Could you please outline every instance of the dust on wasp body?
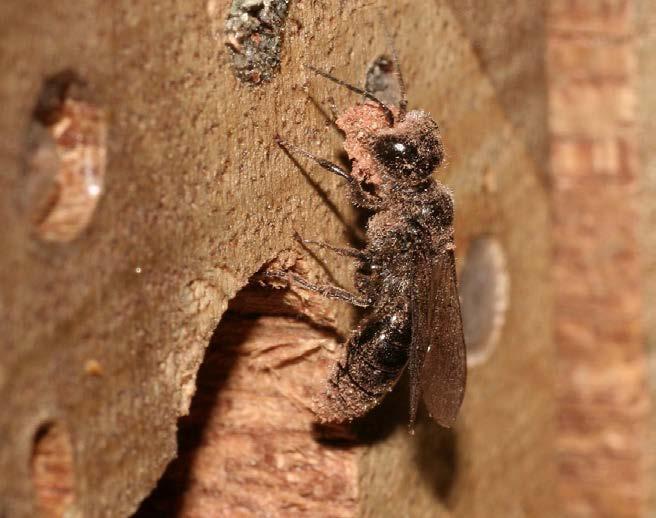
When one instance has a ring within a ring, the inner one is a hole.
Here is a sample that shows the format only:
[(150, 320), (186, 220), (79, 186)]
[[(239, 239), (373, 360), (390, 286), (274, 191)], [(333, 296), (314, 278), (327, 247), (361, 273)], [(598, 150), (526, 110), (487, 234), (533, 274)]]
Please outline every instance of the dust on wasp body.
[(287, 280), (303, 288), (365, 308), (364, 316), (348, 338), (343, 357), (336, 364), (315, 411), (323, 422), (345, 422), (360, 416), (379, 403), (397, 382), (407, 366), (410, 377), (410, 425), (414, 425), (419, 401), (422, 397), (433, 420), (447, 428), (454, 423), (464, 396), (466, 380), (466, 355), (455, 267), (453, 227), (454, 206), (451, 191), (430, 176), (442, 163), (444, 154), (438, 126), (427, 112), (407, 109), (407, 99), (396, 51), (392, 49), (392, 60), (401, 96), (398, 107), (388, 104), (369, 91), (347, 83), (324, 71), (308, 66), (313, 72), (364, 97), (365, 101), (348, 108), (335, 122), (345, 135), (344, 147), (352, 163), (351, 171), (275, 136), (278, 144), (288, 153), (305, 156), (346, 181), (352, 203), (372, 211), (366, 229), (366, 243), (363, 249), (345, 248), (308, 240), (302, 242), (320, 246), (357, 261), (355, 283), (358, 293), (354, 294), (335, 286), (314, 284), (292, 272), (271, 271), (266, 275)]

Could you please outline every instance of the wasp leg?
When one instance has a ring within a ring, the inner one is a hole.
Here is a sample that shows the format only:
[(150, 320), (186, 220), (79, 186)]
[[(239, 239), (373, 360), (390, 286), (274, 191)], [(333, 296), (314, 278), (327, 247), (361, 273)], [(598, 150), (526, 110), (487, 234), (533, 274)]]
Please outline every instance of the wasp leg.
[(369, 307), (370, 301), (339, 287), (325, 284), (324, 285), (314, 284), (305, 279), (301, 276), (292, 272), (276, 270), (264, 272), (264, 276), (278, 279), (285, 280), (307, 290), (316, 292), (330, 299), (342, 300), (358, 307)]
[(312, 160), (325, 169), (351, 182), (352, 180), (350, 173), (338, 165), (330, 161), (317, 156), (299, 147), (284, 140), (276, 134), (275, 139), (276, 141), (285, 151), (297, 153)]
[(321, 248), (327, 249), (341, 256), (356, 258), (360, 260), (365, 260), (369, 257), (365, 252), (351, 247), (338, 247), (327, 243), (314, 240), (304, 239), (297, 233), (295, 233), (295, 239), (303, 244), (315, 245)]
[(360, 184), (351, 176), (350, 172), (338, 165), (326, 159), (320, 157), (284, 140), (279, 135), (275, 135), (275, 139), (279, 146), (289, 154), (296, 153), (312, 160), (323, 168), (347, 180), (351, 191), (351, 197), (354, 204), (370, 210), (377, 210), (381, 208), (380, 201), (363, 190)]
[(351, 179), (349, 183), (351, 190), (351, 200), (354, 205), (370, 210), (376, 211), (382, 209), (383, 205), (380, 199), (366, 192), (362, 187), (360, 183)]

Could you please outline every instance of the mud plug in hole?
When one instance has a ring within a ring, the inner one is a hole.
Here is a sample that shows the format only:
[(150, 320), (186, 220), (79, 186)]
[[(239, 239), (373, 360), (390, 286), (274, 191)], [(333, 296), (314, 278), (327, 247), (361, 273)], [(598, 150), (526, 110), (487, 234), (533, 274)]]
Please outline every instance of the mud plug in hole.
[(504, 252), (498, 241), (490, 237), (481, 237), (474, 240), (469, 247), (460, 279), (460, 294), (462, 302), (462, 312), (464, 331), (468, 357), (468, 367), (484, 364), (496, 349), (506, 317), (509, 300), (509, 277)]

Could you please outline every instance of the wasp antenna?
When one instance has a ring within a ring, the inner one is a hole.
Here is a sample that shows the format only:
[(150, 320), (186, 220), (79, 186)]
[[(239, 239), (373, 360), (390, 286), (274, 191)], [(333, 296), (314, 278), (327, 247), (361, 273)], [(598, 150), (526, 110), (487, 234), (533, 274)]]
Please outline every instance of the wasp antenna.
[(379, 105), (383, 111), (387, 120), (392, 127), (395, 121), (393, 113), (389, 106), (382, 101), (370, 92), (361, 88), (346, 82), (326, 72), (311, 65), (305, 64), (304, 66), (315, 73), (335, 83), (363, 96)]
[(405, 82), (402, 74), (397, 51), (393, 38), (386, 23), (381, 9), (378, 9), (378, 13), (379, 19), (384, 31), (388, 46), (392, 55), (392, 60), (396, 77), (399, 84), (400, 97), (399, 106), (399, 120), (403, 120), (407, 111), (407, 107), (408, 103)]
[(345, 170), (336, 164), (307, 151), (302, 148), (283, 139), (277, 134), (274, 137), (277, 144), (289, 155), (293, 153), (299, 154), (307, 158), (312, 160), (318, 164), (323, 168), (349, 181), (353, 181), (348, 171)]

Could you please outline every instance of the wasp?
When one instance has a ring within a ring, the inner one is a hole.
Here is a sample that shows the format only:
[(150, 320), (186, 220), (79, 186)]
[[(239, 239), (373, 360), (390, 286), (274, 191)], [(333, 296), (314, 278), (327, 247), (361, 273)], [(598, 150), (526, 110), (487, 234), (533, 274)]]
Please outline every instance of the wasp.
[(432, 176), (444, 161), (444, 149), (438, 126), (427, 112), (408, 109), (407, 94), (396, 51), (391, 44), (394, 73), (400, 88), (400, 100), (397, 106), (384, 102), (370, 91), (348, 83), (325, 71), (306, 65), (312, 72), (363, 97), (361, 101), (348, 109), (335, 120), (345, 137), (343, 145), (351, 162), (350, 171), (276, 136), (277, 144), (290, 156), (301, 155), (344, 180), (352, 203), (369, 211), (363, 249), (340, 247), (312, 240), (301, 240), (305, 244), (319, 246), (357, 261), (354, 283), (357, 294), (336, 286), (315, 284), (292, 272), (272, 271), (270, 276), (287, 280), (305, 289), (364, 308), (364, 315), (347, 340), (342, 357), (336, 364), (315, 409), (322, 422), (347, 422), (361, 416), (381, 401), (393, 388), (407, 367), (410, 381), (410, 426), (415, 423), (420, 398), (424, 401), (429, 413), (436, 422), (446, 428), (453, 425), (463, 400), (466, 382), (466, 353), (457, 282), (454, 250), (454, 204), (451, 191)]

